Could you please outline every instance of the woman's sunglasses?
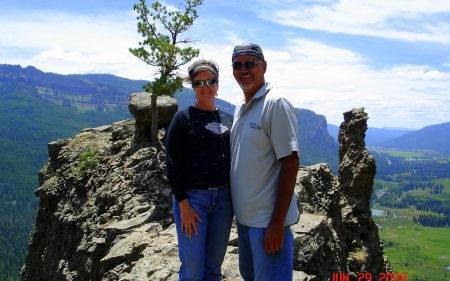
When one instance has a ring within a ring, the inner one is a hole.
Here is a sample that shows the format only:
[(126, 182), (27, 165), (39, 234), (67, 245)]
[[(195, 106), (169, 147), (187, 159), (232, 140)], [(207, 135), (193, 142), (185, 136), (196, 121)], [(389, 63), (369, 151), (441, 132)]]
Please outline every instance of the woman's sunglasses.
[(250, 70), (251, 69), (253, 69), (256, 65), (258, 63), (262, 63), (262, 61), (260, 61), (256, 62), (252, 60), (248, 60), (244, 62), (239, 62), (237, 61), (232, 63), (233, 70), (240, 70), (242, 69), (244, 64), (245, 64), (245, 67)]
[(211, 86), (215, 85), (218, 81), (218, 79), (212, 78), (205, 80), (196, 80), (192, 81), (192, 86), (195, 88), (201, 88), (206, 84), (207, 86)]

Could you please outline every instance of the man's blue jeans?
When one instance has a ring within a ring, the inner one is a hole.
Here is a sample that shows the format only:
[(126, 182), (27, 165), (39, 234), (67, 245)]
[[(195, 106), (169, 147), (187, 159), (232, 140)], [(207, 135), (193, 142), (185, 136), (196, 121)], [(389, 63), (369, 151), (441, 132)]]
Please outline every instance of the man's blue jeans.
[(285, 232), (283, 248), (282, 248), (273, 254), (268, 254), (264, 248), (265, 228), (256, 228), (238, 224), (239, 261), (239, 267), (241, 275), (245, 281), (291, 281), (293, 278), (293, 245), (294, 241), (292, 232), (289, 226), (285, 226)]
[(196, 222), (198, 231), (198, 235), (192, 235), (192, 238), (188, 238), (184, 232), (181, 232), (181, 215), (178, 203), (174, 199), (174, 218), (177, 230), (179, 254), (181, 265), (179, 275), (179, 280), (215, 280), (220, 281), (222, 276), (221, 269), (228, 243), (232, 222), (234, 215), (231, 199), (231, 193), (229, 187), (228, 189), (210, 190), (201, 190), (187, 191), (187, 197), (191, 205), (201, 218), (202, 222)]

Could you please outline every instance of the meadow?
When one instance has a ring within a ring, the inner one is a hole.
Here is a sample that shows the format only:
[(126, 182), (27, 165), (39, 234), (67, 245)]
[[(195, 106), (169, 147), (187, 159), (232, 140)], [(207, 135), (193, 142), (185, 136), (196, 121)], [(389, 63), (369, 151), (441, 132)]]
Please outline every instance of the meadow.
[[(444, 185), (444, 188), (440, 194), (431, 194), (429, 189), (422, 190), (422, 189), (409, 190), (409, 191), (404, 194), (415, 195), (421, 195), (426, 196), (437, 199), (444, 200), (450, 200), (450, 181), (449, 177), (444, 179), (437, 179), (433, 180), (436, 184), (440, 184)], [(383, 184), (384, 186), (384, 181)]]
[(380, 226), (379, 235), (385, 246), (385, 255), (389, 257), (393, 272), (406, 272), (408, 275), (408, 280), (450, 281), (450, 270), (446, 268), (450, 266), (450, 228), (445, 228), (425, 227), (413, 222), (412, 217), (422, 214), (426, 214), (429, 212), (420, 211), (413, 209), (384, 209), (378, 206), (377, 209), (383, 209), (388, 214), (380, 216), (373, 216), (374, 221)]
[(386, 149), (378, 147), (368, 147), (369, 151), (374, 151), (378, 153), (385, 153), (391, 156), (396, 157), (402, 157), (408, 160), (429, 160), (431, 159), (436, 160), (440, 163), (445, 163), (450, 161), (450, 156), (433, 151), (429, 150), (406, 150), (394, 149), (390, 148)]
[(403, 157), (407, 159), (414, 159), (419, 158), (426, 157), (426, 153), (421, 151), (409, 151), (394, 149), (386, 149), (375, 147), (369, 147), (369, 150), (372, 150), (377, 152), (378, 153), (385, 153), (391, 156), (399, 157)]

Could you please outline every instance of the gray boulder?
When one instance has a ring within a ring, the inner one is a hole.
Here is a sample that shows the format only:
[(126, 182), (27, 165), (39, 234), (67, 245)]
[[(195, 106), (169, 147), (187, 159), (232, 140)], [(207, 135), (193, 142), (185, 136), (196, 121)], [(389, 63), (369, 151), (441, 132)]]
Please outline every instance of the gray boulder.
[[(135, 128), (134, 139), (136, 143), (140, 143), (146, 140), (151, 140), (152, 109), (151, 108), (151, 93), (145, 92), (140, 93), (134, 93), (130, 95), (128, 108), (130, 112), (134, 117), (136, 121), (135, 124)], [(178, 104), (175, 98), (168, 96), (159, 96), (157, 99), (158, 125), (158, 130), (163, 129), (168, 130), (168, 129), (173, 118), (178, 109)]]

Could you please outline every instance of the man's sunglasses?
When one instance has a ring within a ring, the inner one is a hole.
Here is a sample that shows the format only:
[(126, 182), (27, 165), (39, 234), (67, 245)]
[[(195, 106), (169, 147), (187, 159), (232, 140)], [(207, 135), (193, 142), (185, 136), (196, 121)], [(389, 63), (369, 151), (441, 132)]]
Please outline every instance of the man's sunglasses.
[(218, 80), (214, 78), (209, 78), (211, 79), (203, 80), (196, 80), (192, 81), (192, 86), (195, 88), (201, 88), (206, 84), (207, 86), (211, 86), (215, 85), (218, 81)]
[(253, 69), (258, 63), (262, 63), (262, 61), (255, 62), (254, 60), (248, 60), (244, 62), (239, 62), (237, 61), (232, 63), (233, 70), (240, 70), (242, 69), (244, 64), (245, 64), (246, 69)]

